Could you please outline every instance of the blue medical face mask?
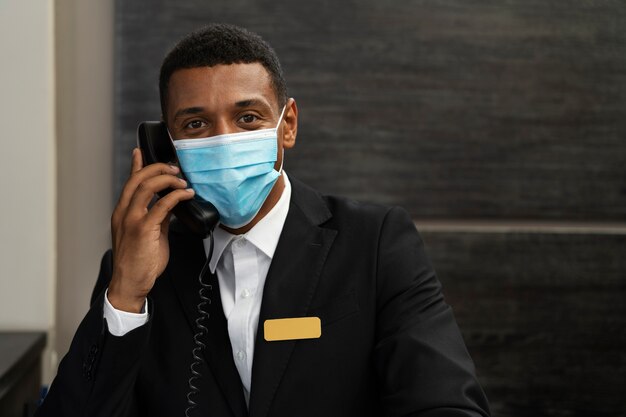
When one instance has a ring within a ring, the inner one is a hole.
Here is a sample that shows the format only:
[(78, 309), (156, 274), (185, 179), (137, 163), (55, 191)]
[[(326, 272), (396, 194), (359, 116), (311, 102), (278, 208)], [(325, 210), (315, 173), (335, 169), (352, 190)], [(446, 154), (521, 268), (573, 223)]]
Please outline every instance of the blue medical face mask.
[(277, 131), (282, 119), (286, 106), (282, 110), (277, 126), (273, 128), (242, 132), (195, 139), (182, 139), (173, 141), (181, 168), (198, 198), (212, 203), (218, 209), (221, 223), (231, 228), (239, 228), (245, 226), (256, 216), (282, 171), (282, 163), (279, 172), (273, 168), (277, 159)]

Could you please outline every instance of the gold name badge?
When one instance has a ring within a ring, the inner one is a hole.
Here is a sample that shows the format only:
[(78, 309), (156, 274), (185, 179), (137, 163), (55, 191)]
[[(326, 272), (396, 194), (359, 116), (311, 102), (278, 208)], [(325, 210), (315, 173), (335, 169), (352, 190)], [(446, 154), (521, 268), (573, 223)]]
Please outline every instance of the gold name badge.
[(266, 320), (264, 323), (264, 337), (266, 341), (278, 341), (320, 338), (321, 334), (321, 322), (319, 317), (302, 317), (300, 318), (287, 318)]

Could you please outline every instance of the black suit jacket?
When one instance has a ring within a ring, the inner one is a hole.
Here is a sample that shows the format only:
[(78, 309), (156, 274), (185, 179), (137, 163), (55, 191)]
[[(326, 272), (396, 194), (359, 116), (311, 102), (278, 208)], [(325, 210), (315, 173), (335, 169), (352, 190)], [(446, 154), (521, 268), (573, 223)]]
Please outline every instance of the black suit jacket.
[[(366, 205), (339, 198), (322, 196), (293, 178), (289, 212), (265, 283), (253, 364), (249, 412), (246, 407), (241, 383), (234, 363), (216, 277), (211, 277), (212, 290), (207, 334), (201, 341), (207, 345), (202, 353), (201, 378), (197, 383), (200, 393), (192, 398), (198, 405), (190, 415), (251, 417), (308, 416), (488, 416), (488, 403), (475, 377), (473, 364), (467, 352), (451, 310), (442, 297), (440, 285), (424, 251), (423, 244), (408, 214), (402, 209)], [(111, 278), (111, 252), (105, 254), (91, 308), (79, 327), (38, 416), (143, 416), (162, 417), (184, 416), (187, 400), (198, 299), (198, 276), (205, 259), (202, 240), (174, 230), (170, 231), (170, 262), (150, 293), (149, 322), (121, 337), (111, 336), (103, 319), (103, 291)], [(323, 324), (320, 339), (268, 342), (262, 337), (265, 319), (318, 316)]]

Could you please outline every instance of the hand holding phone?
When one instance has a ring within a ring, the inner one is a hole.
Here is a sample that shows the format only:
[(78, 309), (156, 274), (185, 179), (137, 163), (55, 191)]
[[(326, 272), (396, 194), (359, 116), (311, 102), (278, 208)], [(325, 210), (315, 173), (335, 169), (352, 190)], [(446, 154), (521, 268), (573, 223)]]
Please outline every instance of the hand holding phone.
[[(180, 202), (192, 199), (194, 195), (193, 190), (187, 187), (186, 181), (176, 176), (180, 171), (178, 167), (164, 163), (154, 163), (144, 167), (140, 150), (134, 149), (132, 159), (131, 174), (124, 187), (111, 219), (113, 254), (113, 274), (108, 293), (109, 301), (116, 309), (139, 313), (144, 304), (146, 295), (152, 288), (158, 276), (162, 274), (169, 260), (168, 230), (172, 209)], [(150, 203), (156, 194), (169, 188), (170, 192), (149, 208)]]

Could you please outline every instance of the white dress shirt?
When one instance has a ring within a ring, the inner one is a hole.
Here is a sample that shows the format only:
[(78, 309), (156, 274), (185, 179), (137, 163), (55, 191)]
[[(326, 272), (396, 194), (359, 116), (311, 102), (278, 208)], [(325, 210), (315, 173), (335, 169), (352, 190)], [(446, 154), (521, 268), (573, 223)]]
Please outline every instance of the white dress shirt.
[[(251, 229), (246, 234), (234, 235), (218, 227), (214, 230), (214, 245), (213, 256), (209, 265), (212, 273), (217, 273), (223, 310), (228, 324), (228, 331), (235, 363), (243, 385), (246, 403), (249, 403), (252, 363), (256, 336), (265, 280), (288, 213), (291, 196), (291, 185), (284, 170), (283, 173), (285, 186), (277, 204)], [(136, 314), (116, 310), (105, 296), (104, 313), (111, 335), (120, 336), (148, 322), (147, 301), (142, 314)], [(209, 239), (204, 240), (205, 251), (208, 255)]]

